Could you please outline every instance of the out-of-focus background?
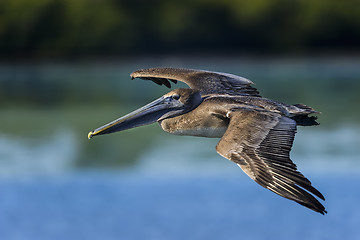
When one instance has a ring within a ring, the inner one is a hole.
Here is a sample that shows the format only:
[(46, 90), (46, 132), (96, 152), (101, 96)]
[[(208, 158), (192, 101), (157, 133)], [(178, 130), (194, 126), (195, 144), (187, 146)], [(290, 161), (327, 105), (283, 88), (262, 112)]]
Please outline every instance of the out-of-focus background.
[[(0, 239), (290, 239), (360, 239), (359, 221), (360, 147), (360, 25), (360, 1), (296, 0), (292, 1), (272, 0), (216, 0), (152, 1), (130, 0), (2, 0), (0, 4)], [(326, 197), (325, 205), (328, 212), (324, 217), (288, 200), (281, 198), (257, 185), (234, 164), (218, 155), (215, 150), (218, 139), (173, 136), (163, 132), (156, 124), (87, 140), (88, 132), (133, 110), (168, 92), (166, 88), (141, 80), (130, 81), (129, 75), (132, 71), (148, 67), (184, 67), (233, 73), (251, 79), (264, 97), (288, 103), (304, 103), (323, 113), (319, 117), (320, 127), (299, 127), (291, 156), (300, 169)]]

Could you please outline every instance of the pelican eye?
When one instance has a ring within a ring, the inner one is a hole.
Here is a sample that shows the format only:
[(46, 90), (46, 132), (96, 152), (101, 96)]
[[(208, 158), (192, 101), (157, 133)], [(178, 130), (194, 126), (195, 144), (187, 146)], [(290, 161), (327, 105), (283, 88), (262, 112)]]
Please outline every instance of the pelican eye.
[(179, 100), (180, 96), (176, 94), (171, 96), (174, 100)]

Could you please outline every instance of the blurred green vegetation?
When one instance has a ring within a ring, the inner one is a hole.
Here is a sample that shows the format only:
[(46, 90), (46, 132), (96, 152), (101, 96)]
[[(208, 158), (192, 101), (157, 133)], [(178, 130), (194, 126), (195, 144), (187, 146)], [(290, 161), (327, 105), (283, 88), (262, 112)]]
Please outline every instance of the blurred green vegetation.
[[(16, 139), (12, 141), (23, 143), (19, 145), (8, 144), (3, 148), (10, 148), (1, 159), (16, 159), (9, 152), (16, 152), (18, 146), (29, 146), (36, 151), (45, 152), (43, 156), (51, 163), (53, 155), (63, 156), (62, 151), (74, 152), (74, 166), (82, 168), (95, 167), (135, 166), (147, 152), (155, 146), (160, 147), (158, 139), (170, 139), (170, 134), (165, 133), (155, 124), (134, 129), (117, 134), (86, 140), (88, 132), (146, 104), (170, 90), (163, 86), (159, 86), (150, 81), (137, 80), (131, 81), (129, 75), (133, 70), (154, 66), (166, 66), (202, 69), (233, 73), (251, 79), (264, 97), (291, 104), (298, 103), (306, 104), (323, 113), (319, 115), (320, 127), (315, 129), (327, 129), (345, 126), (358, 126), (360, 122), (359, 94), (360, 84), (360, 59), (355, 57), (337, 58), (243, 58), (235, 57), (167, 58), (159, 58), (134, 58), (126, 61), (94, 62), (32, 63), (0, 64), (0, 140)], [(185, 84), (179, 83), (172, 88), (185, 87)], [(74, 144), (72, 148), (66, 145), (67, 140)], [(185, 141), (180, 137), (174, 136), (177, 141)], [(31, 153), (34, 158), (39, 156)]]
[[(129, 74), (135, 70), (148, 67), (162, 67), (166, 66), (202, 69), (231, 73), (248, 78), (253, 81), (263, 97), (285, 102), (291, 104), (300, 103), (307, 104), (322, 112), (326, 113), (324, 117), (334, 122), (345, 118), (360, 121), (360, 109), (356, 106), (360, 101), (359, 91), (360, 87), (360, 59), (355, 57), (340, 58), (336, 57), (330, 58), (325, 57), (311, 58), (268, 58), (264, 59), (231, 57), (227, 58), (215, 57), (199, 58), (172, 58), (168, 59), (160, 58), (135, 58), (127, 61), (62, 63), (22, 64), (0, 64), (0, 108), (42, 108), (46, 110), (82, 107), (95, 109), (104, 108), (120, 109), (123, 105), (135, 109), (157, 98), (170, 90), (163, 86), (159, 86), (151, 82), (138, 79), (131, 81)], [(174, 88), (188, 87), (183, 83), (179, 82)], [(112, 118), (118, 117), (117, 110)]]
[[(254, 81), (262, 96), (288, 103), (302, 103), (310, 105), (324, 114), (319, 116), (321, 124), (329, 126), (348, 122), (358, 124), (360, 120), (360, 110), (357, 105), (360, 101), (360, 63), (358, 57), (314, 57), (313, 53), (353, 53), (360, 50), (360, 0), (335, 1), (319, 0), (156, 0), (0, 0), (0, 133), (4, 136), (14, 136), (32, 143), (38, 139), (41, 144), (49, 142), (64, 129), (74, 135), (77, 144), (76, 166), (111, 166), (119, 164), (127, 166), (132, 164), (151, 147), (156, 135), (165, 134), (155, 125), (123, 132), (120, 137), (116, 134), (90, 141), (85, 138), (89, 131), (147, 103), (170, 90), (147, 81), (130, 81), (129, 74), (135, 70), (148, 67), (182, 67), (227, 72), (246, 77)], [(289, 58), (254, 57), (238, 58), (243, 55), (256, 56), (262, 54), (270, 56), (278, 54), (308, 54), (313, 56), (295, 59)], [(175, 88), (186, 86), (180, 83)], [(61, 154), (60, 150), (51, 154)]]
[(271, 53), (310, 53), (314, 51), (360, 50), (360, 1), (356, 0), (337, 1), (318, 0), (212, 0), (93, 0), (3, 0), (0, 3), (0, 58), (6, 60), (10, 58), (66, 58), (96, 56), (114, 56), (136, 54), (190, 52), (230, 52)]

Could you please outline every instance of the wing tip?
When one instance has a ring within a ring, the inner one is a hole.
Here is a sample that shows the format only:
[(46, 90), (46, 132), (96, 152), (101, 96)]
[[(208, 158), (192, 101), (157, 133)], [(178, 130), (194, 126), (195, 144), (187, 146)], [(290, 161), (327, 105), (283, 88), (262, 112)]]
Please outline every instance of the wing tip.
[(295, 201), (301, 205), (306, 207), (309, 208), (309, 209), (321, 214), (324, 215), (328, 213), (325, 208), (321, 203), (316, 200), (316, 202), (305, 202)]

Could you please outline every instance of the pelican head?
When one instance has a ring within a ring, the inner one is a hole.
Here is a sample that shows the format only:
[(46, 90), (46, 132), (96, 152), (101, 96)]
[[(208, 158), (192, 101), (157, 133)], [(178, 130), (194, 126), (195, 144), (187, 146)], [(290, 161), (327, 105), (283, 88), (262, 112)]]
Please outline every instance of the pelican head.
[(184, 114), (194, 109), (202, 102), (202, 98), (200, 94), (197, 90), (191, 89), (175, 89), (156, 100), (128, 114), (113, 121), (90, 132), (89, 131), (88, 137), (90, 140), (93, 136), (106, 134), (125, 130), (149, 124), (156, 122), (160, 122), (165, 119), (170, 118)]

